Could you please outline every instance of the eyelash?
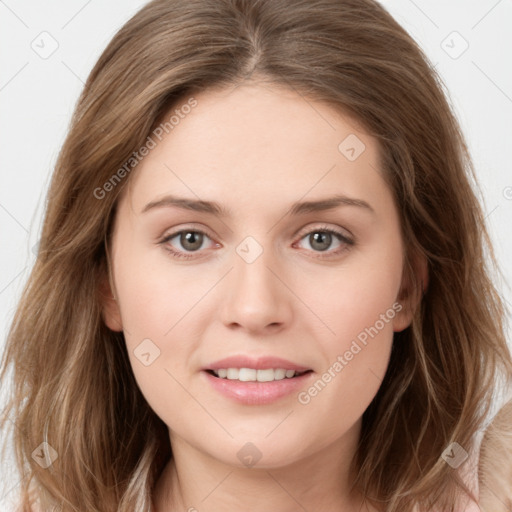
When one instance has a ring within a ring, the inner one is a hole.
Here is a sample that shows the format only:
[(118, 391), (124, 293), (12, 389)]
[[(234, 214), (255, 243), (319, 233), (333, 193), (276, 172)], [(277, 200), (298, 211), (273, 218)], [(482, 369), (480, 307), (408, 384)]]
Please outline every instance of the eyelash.
[[(337, 256), (348, 250), (355, 245), (355, 241), (349, 238), (341, 232), (326, 226), (320, 226), (303, 234), (299, 239), (300, 241), (313, 233), (327, 233), (335, 236), (345, 245), (332, 252), (328, 252), (329, 256), (314, 256), (317, 258), (322, 259), (326, 259)], [(195, 253), (200, 251), (194, 251), (188, 254), (171, 248), (167, 243), (178, 235), (185, 233), (196, 233), (201, 234), (209, 238), (211, 238), (206, 232), (200, 229), (183, 229), (166, 236), (159, 242), (174, 258), (181, 259), (187, 259), (196, 258)], [(313, 251), (321, 254), (323, 251)]]

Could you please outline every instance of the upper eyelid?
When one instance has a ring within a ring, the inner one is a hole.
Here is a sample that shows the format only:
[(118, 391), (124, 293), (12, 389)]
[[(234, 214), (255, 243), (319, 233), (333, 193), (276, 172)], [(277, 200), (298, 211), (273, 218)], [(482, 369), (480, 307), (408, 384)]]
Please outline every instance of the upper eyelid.
[[(353, 237), (352, 233), (347, 229), (340, 226), (333, 227), (326, 224), (322, 224), (322, 225), (310, 227), (306, 227), (298, 231), (295, 236), (300, 236), (301, 238), (306, 235), (312, 232), (321, 231), (332, 231), (336, 233), (341, 236), (352, 239)], [(341, 231), (346, 232), (347, 235), (339, 232)]]

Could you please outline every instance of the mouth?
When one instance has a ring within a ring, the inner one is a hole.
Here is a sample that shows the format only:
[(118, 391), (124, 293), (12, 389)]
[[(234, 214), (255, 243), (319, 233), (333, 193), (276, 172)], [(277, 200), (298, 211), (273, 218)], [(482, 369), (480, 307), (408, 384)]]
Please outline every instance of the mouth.
[(285, 399), (300, 391), (313, 377), (314, 373), (312, 369), (272, 368), (261, 367), (260, 368), (242, 367), (229, 367), (205, 368), (201, 373), (205, 378), (205, 382), (209, 384), (214, 391), (222, 395), (231, 401), (244, 405), (258, 406), (269, 405)]
[(261, 355), (257, 357), (240, 354), (227, 357), (204, 366), (201, 372), (205, 378), (205, 382), (216, 392), (233, 401), (243, 405), (268, 405), (286, 399), (305, 386), (313, 378), (314, 370), (297, 362), (271, 355)]
[(312, 372), (312, 370), (296, 371), (298, 370), (279, 368), (268, 368), (264, 369), (244, 368), (229, 368), (209, 369), (205, 371), (215, 377), (221, 379), (231, 380), (243, 382), (270, 382), (296, 378), (308, 373)]

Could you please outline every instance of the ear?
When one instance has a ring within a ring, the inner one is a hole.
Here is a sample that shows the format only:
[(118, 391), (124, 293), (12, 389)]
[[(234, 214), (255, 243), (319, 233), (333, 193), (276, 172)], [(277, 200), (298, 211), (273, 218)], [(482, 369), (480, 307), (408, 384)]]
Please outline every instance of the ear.
[(421, 302), (421, 301), (427, 290), (429, 281), (428, 262), (426, 256), (417, 252), (411, 256), (410, 263), (405, 266), (403, 274), (401, 287), (396, 301), (401, 304), (402, 308), (396, 315), (393, 321), (393, 328), (395, 332), (399, 332), (407, 328), (412, 322), (415, 313)]
[(113, 292), (113, 285), (111, 285), (108, 273), (104, 271), (101, 276), (98, 286), (98, 296), (102, 311), (102, 317), (106, 325), (113, 331), (120, 332), (123, 330), (123, 326), (118, 302)]

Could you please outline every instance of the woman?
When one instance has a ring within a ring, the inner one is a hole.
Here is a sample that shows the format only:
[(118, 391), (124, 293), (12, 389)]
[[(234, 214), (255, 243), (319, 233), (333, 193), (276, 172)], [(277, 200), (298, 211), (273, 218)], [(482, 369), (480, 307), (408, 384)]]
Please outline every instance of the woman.
[(15, 369), (11, 406), (18, 428), (13, 433), (20, 468), (28, 461), (30, 471), (23, 476), (19, 507), (86, 511), (249, 510), (461, 510), (478, 501), (473, 462), (479, 448), (478, 433), (488, 417), (497, 385), (511, 382), (512, 362), (504, 337), (504, 308), (491, 280), (483, 250), (492, 251), (473, 182), (469, 153), (436, 73), (414, 41), (379, 4), (371, 0), (266, 1), (200, 0), (185, 2), (157, 0), (144, 7), (114, 37), (89, 76), (54, 172), (38, 257), (10, 330), (2, 376), (11, 363)]

